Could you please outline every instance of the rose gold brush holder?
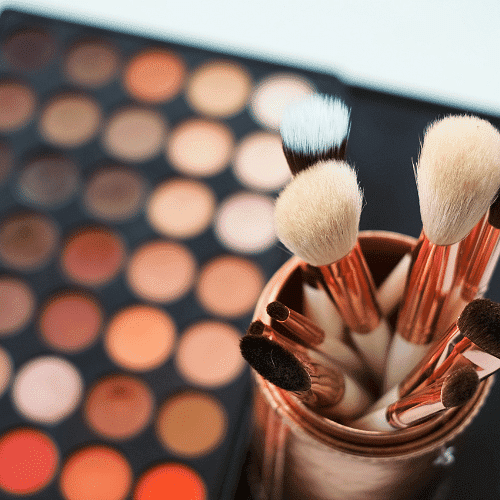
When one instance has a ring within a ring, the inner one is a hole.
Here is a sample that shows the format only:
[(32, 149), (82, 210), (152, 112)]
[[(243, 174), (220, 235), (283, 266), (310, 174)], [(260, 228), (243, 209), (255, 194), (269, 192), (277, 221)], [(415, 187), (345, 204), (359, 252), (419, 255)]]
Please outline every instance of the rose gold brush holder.
[[(367, 500), (432, 499), (436, 497), (426, 493), (446, 475), (446, 464), (453, 462), (453, 442), (465, 431), (484, 404), (493, 382), (493, 377), (484, 380), (472, 399), (462, 407), (451, 410), (413, 427), (393, 432), (376, 432), (354, 429), (319, 416), (287, 392), (279, 389), (254, 373), (256, 384), (254, 408), (254, 436), (252, 441), (249, 480), (255, 500)], [(360, 244), (376, 283), (380, 283), (404, 254), (410, 251), (417, 241), (413, 238), (395, 233), (379, 231), (360, 232)], [(267, 322), (266, 305), (276, 299), (299, 312), (302, 308), (302, 289), (300, 269), (301, 260), (293, 256), (274, 275), (264, 289), (256, 307), (254, 318)]]

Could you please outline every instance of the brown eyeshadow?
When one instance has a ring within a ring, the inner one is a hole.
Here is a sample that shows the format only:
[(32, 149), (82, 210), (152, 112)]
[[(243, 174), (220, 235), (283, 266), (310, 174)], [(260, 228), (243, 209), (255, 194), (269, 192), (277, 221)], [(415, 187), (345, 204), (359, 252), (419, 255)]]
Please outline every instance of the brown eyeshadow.
[(13, 152), (10, 146), (4, 141), (0, 141), (0, 185), (7, 180), (12, 169), (13, 162), (14, 156)]
[(28, 212), (15, 214), (8, 217), (0, 223), (0, 261), (9, 268), (21, 271), (35, 271), (45, 266), (54, 255), (57, 249), (59, 240), (59, 232), (57, 227), (51, 219), (41, 214)]
[(1, 307), (0, 322), (0, 337), (12, 335), (18, 333), (29, 324), (35, 311), (36, 303), (35, 294), (27, 283), (15, 277), (4, 275), (0, 277), (0, 303)]
[(132, 438), (141, 432), (150, 422), (154, 408), (154, 397), (152, 392), (145, 382), (134, 376), (122, 374), (111, 374), (99, 380), (89, 389), (83, 408), (84, 413), (87, 423), (93, 431), (107, 439), (120, 440)]
[(34, 92), (24, 84), (13, 80), (4, 80), (0, 82), (0, 132), (13, 132), (19, 130), (30, 122), (35, 111), (36, 105), (36, 98)]
[(5, 349), (0, 346), (0, 398), (8, 388), (10, 384), (14, 369), (13, 363), (10, 354)]
[(227, 418), (225, 410), (221, 403), (211, 395), (192, 391), (187, 391), (176, 395), (164, 402), (159, 411), (156, 421), (156, 432), (161, 443), (170, 451), (182, 457), (191, 458), (200, 457), (214, 451), (223, 440), (227, 429)]

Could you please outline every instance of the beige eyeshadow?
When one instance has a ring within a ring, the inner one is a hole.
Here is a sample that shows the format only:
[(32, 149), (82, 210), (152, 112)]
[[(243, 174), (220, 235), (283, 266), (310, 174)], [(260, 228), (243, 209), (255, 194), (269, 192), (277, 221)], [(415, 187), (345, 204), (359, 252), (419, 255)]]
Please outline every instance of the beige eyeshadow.
[(0, 132), (13, 132), (19, 130), (30, 122), (34, 114), (36, 106), (36, 98), (34, 92), (24, 84), (19, 82), (8, 80), (0, 81)]
[(215, 450), (225, 437), (227, 428), (227, 416), (224, 408), (220, 402), (209, 394), (187, 391), (175, 395), (163, 403), (158, 413), (155, 426), (157, 435), (161, 443), (170, 451), (182, 457), (191, 458), (201, 457)]
[(84, 415), (87, 423), (93, 431), (107, 439), (120, 440), (132, 438), (141, 432), (150, 422), (154, 408), (154, 397), (152, 392), (145, 382), (134, 376), (123, 374), (111, 374), (95, 382), (88, 392), (83, 407)]
[(278, 130), (280, 125), (281, 117), (284, 110), (290, 103), (305, 96), (315, 91), (313, 84), (303, 77), (292, 73), (277, 73), (261, 80), (252, 95), (250, 103), (250, 110), (256, 121), (262, 125), (271, 129)]
[(33, 291), (27, 283), (17, 278), (5, 275), (0, 277), (0, 303), (1, 307), (0, 322), (0, 337), (12, 335), (20, 332), (31, 321), (36, 305), (36, 298)]
[(32, 205), (47, 208), (55, 208), (69, 201), (76, 193), (79, 187), (79, 172), (77, 167), (74, 162), (59, 154), (48, 154), (46, 155), (41, 155), (31, 160), (25, 165), (18, 178), (18, 193), (23, 200)]
[(11, 358), (9, 354), (5, 349), (0, 346), (0, 398), (9, 386), (11, 379), (13, 371), (13, 363)]
[(216, 235), (223, 245), (230, 250), (252, 254), (264, 252), (273, 246), (277, 240), (274, 227), (274, 201), (269, 197), (248, 192), (239, 192), (225, 199), (221, 204), (215, 216), (215, 231)]
[(163, 146), (166, 133), (166, 125), (160, 113), (152, 109), (135, 106), (131, 106), (116, 111), (110, 118), (105, 127), (102, 140), (105, 148), (110, 155), (121, 160), (131, 162), (140, 162), (150, 160), (159, 154)]
[(264, 285), (265, 279), (261, 269), (255, 264), (247, 259), (229, 255), (225, 255), (213, 259), (204, 265), (200, 272), (199, 278), (196, 287), (196, 297), (206, 310), (216, 315), (232, 318), (247, 314), (252, 311)]
[(116, 48), (106, 41), (97, 39), (89, 39), (80, 41), (69, 49), (64, 62), (64, 68), (67, 78), (74, 83), (83, 87), (96, 88), (103, 86), (111, 82), (115, 77), (118, 71), (119, 65), (119, 56)]
[(176, 364), (180, 373), (187, 381), (197, 385), (209, 388), (214, 388), (226, 385), (235, 380), (241, 373), (245, 365), (239, 347), (240, 333), (231, 325), (217, 321), (203, 321), (194, 324), (185, 331), (180, 340), (176, 354)]
[(133, 293), (144, 300), (163, 303), (171, 302), (179, 299), (183, 296), (192, 288), (196, 274), (196, 261), (190, 250), (185, 246), (178, 243), (160, 240), (156, 240), (144, 244), (135, 250), (129, 261), (126, 273), (128, 285)]
[(186, 90), (186, 96), (189, 103), (192, 108), (202, 114), (213, 117), (229, 117), (241, 112), (246, 105), (252, 89), (252, 80), (245, 68), (235, 62), (227, 60), (215, 60), (202, 65), (195, 70), (188, 82)]
[(150, 225), (159, 233), (163, 235), (178, 238), (190, 238), (198, 235), (204, 231), (211, 223), (216, 204), (216, 197), (212, 190), (204, 183), (184, 178), (175, 178), (157, 185), (149, 198), (146, 210), (147, 219)]
[(166, 146), (167, 158), (175, 169), (187, 175), (198, 177), (206, 177), (216, 175), (226, 168), (231, 157), (234, 145), (234, 138), (230, 129), (224, 123), (197, 118), (193, 118), (183, 122), (172, 131)]
[(42, 110), (38, 126), (41, 134), (46, 141), (52, 145), (64, 148), (73, 148), (78, 147), (88, 142), (95, 136), (99, 129), (101, 123), (102, 113), (98, 102), (90, 96), (73, 92), (68, 92), (51, 99)]
[(135, 216), (140, 212), (143, 206), (147, 191), (147, 183), (140, 173), (134, 170), (117, 166), (109, 166), (101, 169), (93, 174), (86, 184), (83, 195), (83, 202), (87, 211), (94, 217), (105, 221), (116, 222), (126, 221)]
[(8, 217), (0, 223), (0, 260), (6, 266), (12, 269), (29, 272), (38, 270), (46, 265), (54, 255), (57, 249), (59, 241), (59, 230), (53, 221), (48, 217), (38, 213), (18, 213)]
[(158, 367), (164, 363), (170, 355), (176, 338), (176, 327), (171, 317), (164, 311), (155, 307), (143, 305), (135, 305), (123, 309), (114, 315), (106, 328), (104, 339), (105, 348), (112, 361), (123, 368), (134, 371), (147, 371)]
[(283, 152), (281, 138), (279, 134), (263, 132), (255, 132), (245, 137), (237, 147), (235, 153), (233, 161), (233, 171), (242, 184), (252, 189), (269, 191), (281, 189), (289, 180), (291, 176), (287, 162)]

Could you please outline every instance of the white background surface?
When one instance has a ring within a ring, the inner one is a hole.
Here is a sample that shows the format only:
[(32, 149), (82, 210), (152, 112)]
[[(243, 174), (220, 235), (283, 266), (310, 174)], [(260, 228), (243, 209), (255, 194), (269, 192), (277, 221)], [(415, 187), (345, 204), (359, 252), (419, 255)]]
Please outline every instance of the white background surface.
[(365, 86), (438, 102), (465, 107), (476, 111), (500, 115), (500, 0), (378, 0), (181, 0), (177, 2), (169, 0), (36, 0), (29, 2), (0, 2), (0, 7), (20, 7), (31, 11), (123, 30), (133, 33), (154, 36), (278, 62), (284, 62), (335, 73), (345, 80)]

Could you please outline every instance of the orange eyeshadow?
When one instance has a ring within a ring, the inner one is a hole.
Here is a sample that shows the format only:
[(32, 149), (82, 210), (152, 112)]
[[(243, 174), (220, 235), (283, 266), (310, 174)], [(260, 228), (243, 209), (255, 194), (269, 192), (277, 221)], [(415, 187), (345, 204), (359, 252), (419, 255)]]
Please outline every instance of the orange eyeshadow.
[(0, 132), (12, 132), (20, 129), (29, 123), (35, 111), (36, 103), (36, 97), (32, 90), (23, 84), (18, 82), (8, 80), (6, 81), (0, 81)]
[(12, 494), (23, 495), (33, 494), (41, 490), (49, 484), (55, 475), (58, 466), (59, 456), (56, 446), (50, 437), (38, 430), (30, 428), (18, 428), (8, 432), (0, 437), (0, 489)]
[[(133, 500), (165, 500), (169, 498), (177, 500), (205, 500), (207, 496), (205, 484), (199, 474), (189, 467), (181, 464), (173, 463), (159, 464), (145, 472), (139, 479), (136, 485), (133, 496)], [(165, 495), (168, 491), (168, 497)]]

